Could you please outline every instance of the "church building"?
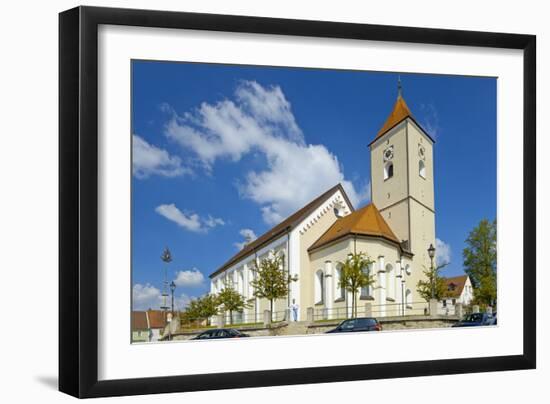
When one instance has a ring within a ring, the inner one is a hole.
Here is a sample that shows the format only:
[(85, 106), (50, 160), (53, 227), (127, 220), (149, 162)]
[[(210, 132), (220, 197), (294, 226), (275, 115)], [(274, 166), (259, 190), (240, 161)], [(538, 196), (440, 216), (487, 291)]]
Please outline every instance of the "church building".
[(366, 146), (370, 149), (371, 203), (359, 208), (354, 207), (340, 184), (334, 186), (255, 240), (249, 243), (211, 275), (211, 293), (218, 293), (229, 279), (239, 293), (250, 299), (251, 305), (242, 314), (244, 319), (259, 318), (269, 306), (268, 300), (255, 298), (250, 282), (256, 274), (251, 270), (254, 261), (278, 253), (284, 254), (284, 268), (295, 281), (291, 282), (289, 296), (275, 302), (273, 311), (283, 313), (294, 301), (298, 306), (298, 320), (305, 320), (308, 307), (325, 314), (325, 318), (341, 318), (351, 315), (352, 295), (339, 287), (340, 267), (349, 254), (363, 252), (374, 262), (367, 270), (375, 277), (376, 283), (359, 291), (356, 297), (359, 307), (368, 302), (372, 304), (374, 316), (379, 317), (412, 313), (412, 303), (424, 301), (416, 291), (418, 281), (423, 278), (423, 270), (430, 267), (430, 258), (427, 251), (431, 244), (435, 245), (435, 229), (433, 139), (415, 120), (399, 89), (399, 94), (390, 114), (381, 128)]

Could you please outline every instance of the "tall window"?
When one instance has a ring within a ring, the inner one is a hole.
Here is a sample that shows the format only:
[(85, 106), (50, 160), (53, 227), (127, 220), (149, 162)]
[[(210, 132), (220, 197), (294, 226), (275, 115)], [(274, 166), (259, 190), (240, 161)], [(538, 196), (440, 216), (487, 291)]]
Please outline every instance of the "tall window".
[(422, 178), (426, 178), (426, 171), (425, 162), (422, 160), (420, 160), (419, 163), (419, 174)]
[(318, 270), (315, 275), (315, 300), (316, 304), (320, 304), (324, 303), (324, 275), (322, 270)]
[[(368, 297), (372, 296), (371, 287), (371, 285), (366, 286), (361, 288), (361, 297)], [(371, 269), (372, 264), (367, 267), (363, 269), (363, 271), (367, 276), (371, 274), (372, 272), (372, 267)]]
[(335, 299), (337, 300), (341, 299), (345, 299), (345, 288), (344, 288), (340, 286), (340, 281), (342, 278), (342, 269), (340, 264), (336, 267), (335, 276), (335, 281), (334, 285), (335, 289)]
[(244, 295), (245, 291), (244, 290), (244, 270), (240, 270), (238, 273), (238, 292), (242, 295)]
[(391, 264), (387, 264), (386, 267), (386, 283), (387, 297), (393, 299), (395, 298), (395, 273)]
[(394, 171), (394, 167), (393, 162), (387, 162), (384, 167), (384, 180), (386, 180), (392, 177), (393, 177)]

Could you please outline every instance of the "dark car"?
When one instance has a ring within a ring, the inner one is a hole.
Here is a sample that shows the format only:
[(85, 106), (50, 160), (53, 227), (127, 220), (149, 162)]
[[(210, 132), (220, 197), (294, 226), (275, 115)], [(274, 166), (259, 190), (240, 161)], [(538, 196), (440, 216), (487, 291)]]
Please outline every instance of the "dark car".
[(193, 340), (204, 340), (219, 339), (234, 338), (249, 337), (249, 335), (241, 332), (235, 329), (227, 328), (222, 329), (213, 329), (205, 331), (198, 335), (190, 339)]
[(496, 324), (496, 312), (495, 315), (487, 313), (473, 313), (467, 315), (461, 320), (453, 325), (453, 327), (462, 327), (481, 326), (492, 325)]
[(329, 333), (354, 332), (375, 331), (381, 331), (382, 327), (376, 318), (357, 318), (353, 319), (349, 319), (345, 320), (341, 323), (334, 329), (326, 332)]

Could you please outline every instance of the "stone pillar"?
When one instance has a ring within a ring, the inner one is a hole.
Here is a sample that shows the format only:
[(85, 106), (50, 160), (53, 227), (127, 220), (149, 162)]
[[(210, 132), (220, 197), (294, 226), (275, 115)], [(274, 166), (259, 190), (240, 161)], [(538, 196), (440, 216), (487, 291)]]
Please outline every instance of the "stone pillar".
[(271, 311), (269, 310), (264, 310), (263, 315), (263, 321), (264, 327), (269, 327), (271, 324)]
[(225, 323), (225, 314), (219, 314), (214, 316), (214, 320), (217, 326), (220, 327), (224, 327)]
[(480, 311), (479, 305), (473, 305), (472, 308), (472, 312), (475, 313), (479, 313)]
[(333, 307), (334, 297), (333, 293), (334, 291), (334, 281), (332, 265), (332, 261), (325, 261), (325, 305), (328, 319), (333, 318), (332, 307)]
[(436, 299), (430, 299), (429, 304), (429, 315), (432, 317), (436, 316), (438, 313), (438, 300)]
[(457, 316), (460, 320), (463, 316), (463, 305), (460, 303), (456, 303), (455, 306), (455, 316)]
[(392, 310), (392, 315), (402, 315), (402, 289), (403, 269), (401, 260), (396, 260), (395, 275), (396, 273), (395, 280), (394, 292), (395, 304)]
[(372, 304), (370, 303), (365, 303), (365, 317), (372, 317)]
[(309, 323), (313, 323), (314, 319), (314, 308), (312, 307), (308, 307), (307, 310), (307, 320)]
[(285, 311), (285, 320), (287, 323), (292, 321), (291, 312), (290, 308), (286, 308)]
[(379, 256), (378, 259), (377, 283), (378, 291), (378, 303), (380, 308), (378, 311), (380, 317), (385, 317), (386, 299), (386, 280), (385, 265), (384, 256)]

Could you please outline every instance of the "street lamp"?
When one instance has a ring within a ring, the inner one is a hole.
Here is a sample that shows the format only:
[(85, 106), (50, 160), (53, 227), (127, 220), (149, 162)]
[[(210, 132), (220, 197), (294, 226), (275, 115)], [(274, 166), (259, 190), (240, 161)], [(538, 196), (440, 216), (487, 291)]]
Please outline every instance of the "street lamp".
[(176, 285), (173, 280), (170, 284), (171, 296), (171, 312), (174, 313), (174, 292), (176, 288)]
[(431, 274), (432, 272), (431, 279), (431, 298), (434, 299), (435, 297), (435, 281), (434, 264), (435, 250), (436, 250), (432, 243), (430, 245), (427, 251), (431, 260)]

